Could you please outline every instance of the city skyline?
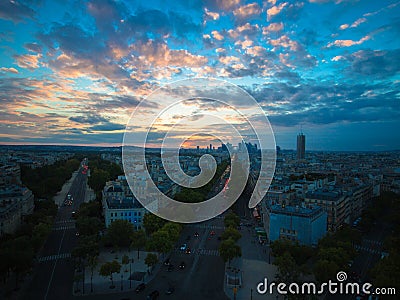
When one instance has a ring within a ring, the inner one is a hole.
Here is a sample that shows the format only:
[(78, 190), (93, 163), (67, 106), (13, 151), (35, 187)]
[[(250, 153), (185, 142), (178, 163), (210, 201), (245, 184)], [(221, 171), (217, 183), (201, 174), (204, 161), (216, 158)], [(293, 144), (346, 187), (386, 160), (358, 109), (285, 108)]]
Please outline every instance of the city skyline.
[[(298, 1), (267, 1), (221, 0), (165, 2), (161, 1), (139, 2), (98, 0), (66, 2), (47, 1), (28, 3), (7, 0), (0, 5), (0, 25), (3, 32), (0, 36), (0, 93), (2, 117), (0, 124), (0, 144), (35, 144), (121, 146), (126, 124), (136, 105), (161, 85), (183, 79), (202, 77), (220, 78), (237, 85), (253, 96), (268, 117), (275, 134), (276, 143), (283, 149), (296, 149), (295, 137), (301, 127), (307, 137), (307, 150), (346, 151), (383, 151), (400, 149), (400, 133), (396, 129), (400, 127), (399, 85), (400, 55), (399, 23), (400, 1), (330, 1), (320, 0)], [(179, 111), (154, 130), (156, 139), (166, 132), (172, 119), (176, 122), (185, 118)], [(157, 112), (158, 103), (147, 101), (141, 114), (144, 118), (152, 116)], [(210, 128), (210, 132), (223, 132), (223, 126), (197, 117), (197, 121)], [(193, 113), (199, 108), (210, 110), (206, 102), (187, 107)], [(134, 131), (143, 136), (147, 129), (138, 124)], [(191, 137), (191, 127), (180, 131), (182, 136)], [(232, 118), (232, 122), (241, 125), (238, 119)], [(247, 107), (237, 99), (238, 106)]]

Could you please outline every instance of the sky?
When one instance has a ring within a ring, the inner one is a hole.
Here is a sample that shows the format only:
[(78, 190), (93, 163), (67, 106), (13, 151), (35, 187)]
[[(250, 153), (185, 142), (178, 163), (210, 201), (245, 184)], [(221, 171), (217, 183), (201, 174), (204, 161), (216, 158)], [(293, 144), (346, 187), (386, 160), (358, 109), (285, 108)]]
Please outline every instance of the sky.
[[(143, 118), (150, 118), (159, 113), (160, 103), (145, 99), (157, 88), (178, 80), (201, 77), (221, 79), (241, 87), (254, 98), (267, 116), (274, 131), (276, 143), (283, 149), (295, 149), (297, 135), (301, 130), (306, 136), (306, 148), (312, 150), (387, 150), (400, 149), (400, 1), (313, 0), (293, 1), (278, 0), (258, 1), (233, 0), (177, 1), (122, 1), (100, 0), (87, 1), (35, 0), (29, 1), (5, 0), (0, 2), (0, 144), (15, 144), (121, 145), (125, 127), (137, 104), (143, 102), (140, 113)], [(139, 123), (133, 129), (140, 135), (148, 130)], [(154, 129), (156, 135), (166, 129), (159, 127)], [(203, 143), (194, 137), (194, 144)], [(191, 132), (179, 132), (190, 137)]]

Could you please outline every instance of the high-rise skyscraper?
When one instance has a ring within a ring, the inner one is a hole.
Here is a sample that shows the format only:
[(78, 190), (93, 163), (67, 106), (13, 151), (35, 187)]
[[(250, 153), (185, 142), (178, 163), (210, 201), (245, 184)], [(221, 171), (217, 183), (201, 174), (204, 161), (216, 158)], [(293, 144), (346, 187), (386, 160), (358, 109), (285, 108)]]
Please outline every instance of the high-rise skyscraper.
[(300, 133), (297, 137), (297, 159), (305, 159), (305, 135), (302, 133)]

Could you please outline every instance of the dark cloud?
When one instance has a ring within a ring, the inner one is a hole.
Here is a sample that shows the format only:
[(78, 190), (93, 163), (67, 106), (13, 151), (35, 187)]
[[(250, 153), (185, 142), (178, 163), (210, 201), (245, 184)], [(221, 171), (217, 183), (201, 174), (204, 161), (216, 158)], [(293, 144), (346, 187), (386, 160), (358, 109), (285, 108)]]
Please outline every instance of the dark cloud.
[(26, 43), (24, 46), (27, 50), (38, 53), (41, 53), (42, 51), (42, 46), (36, 43)]
[(1, 19), (10, 20), (16, 23), (21, 21), (26, 18), (30, 18), (30, 19), (34, 18), (35, 13), (34, 9), (30, 7), (26, 1), (17, 1), (4, 0), (0, 1), (0, 17)]
[(102, 122), (106, 122), (109, 120), (99, 115), (98, 115), (90, 113), (86, 115), (85, 115), (69, 117), (69, 120), (79, 123), (84, 124), (97, 124)]
[(75, 55), (81, 58), (90, 58), (94, 59), (97, 57), (103, 59), (105, 58), (106, 50), (106, 46), (103, 39), (100, 35), (88, 32), (76, 24), (68, 23), (70, 24), (53, 24), (50, 30), (46, 32), (39, 33), (38, 38), (42, 41), (44, 45), (53, 50), (59, 48), (68, 55)]
[(124, 125), (113, 123), (109, 122), (109, 123), (95, 125), (88, 128), (89, 131), (113, 131), (122, 130), (126, 127)]
[[(388, 84), (377, 84), (373, 85), (361, 84), (352, 85), (344, 84), (337, 85), (332, 82), (321, 85), (315, 85), (304, 83), (295, 87), (285, 83), (274, 83), (263, 86), (255, 86), (247, 91), (256, 99), (265, 110), (271, 112), (269, 118), (273, 125), (284, 126), (290, 127), (305, 123), (314, 124), (328, 124), (340, 122), (365, 122), (388, 121), (400, 119), (400, 109), (397, 92)], [(388, 91), (382, 94), (381, 90)]]
[(392, 50), (369, 50), (361, 50), (354, 53), (346, 57), (351, 62), (351, 66), (348, 70), (350, 74), (369, 76), (376, 78), (383, 78), (397, 74), (400, 70), (400, 49)]

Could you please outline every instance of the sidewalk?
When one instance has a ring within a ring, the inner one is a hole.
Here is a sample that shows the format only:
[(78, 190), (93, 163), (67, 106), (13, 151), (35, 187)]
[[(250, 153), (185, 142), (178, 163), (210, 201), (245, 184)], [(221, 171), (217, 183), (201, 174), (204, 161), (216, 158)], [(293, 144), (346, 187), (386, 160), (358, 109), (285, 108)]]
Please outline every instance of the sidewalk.
[(71, 178), (66, 182), (64, 184), (62, 188), (53, 198), (54, 201), (57, 206), (58, 204), (58, 207), (62, 206), (67, 194), (70, 189), (70, 188), (78, 173), (78, 171), (74, 171), (76, 172), (73, 172)]
[[(231, 262), (229, 266), (226, 264), (224, 283), (224, 293), (231, 299), (243, 300), (280, 299), (284, 299), (281, 297), (277, 298), (277, 295), (273, 294), (272, 295), (266, 294), (262, 295), (257, 292), (257, 285), (261, 282), (263, 282), (266, 277), (269, 282), (274, 281), (277, 273), (277, 267), (272, 264), (273, 259), (268, 256), (270, 250), (268, 245), (262, 245), (258, 243), (254, 228), (254, 226), (250, 227), (246, 227), (242, 226), (240, 232), (242, 236), (238, 243), (242, 251), (242, 257), (236, 258)], [(268, 262), (271, 259), (271, 264)], [(236, 291), (236, 298), (235, 295), (235, 289)]]
[[(139, 253), (139, 259), (137, 259), (137, 250), (122, 250), (112, 253), (110, 251), (102, 251), (99, 256), (97, 265), (93, 272), (93, 291), (91, 288), (91, 272), (90, 267), (86, 267), (84, 271), (84, 276), (85, 282), (84, 286), (81, 278), (78, 283), (74, 281), (73, 288), (73, 295), (78, 296), (113, 293), (117, 293), (122, 290), (124, 291), (135, 290), (138, 284), (150, 282), (157, 274), (163, 263), (162, 255), (159, 258), (159, 262), (153, 268), (151, 273), (148, 273), (148, 268), (144, 261), (149, 252), (141, 251)], [(113, 273), (113, 281), (114, 287), (111, 287), (111, 282), (110, 278), (99, 275), (99, 270), (104, 263), (113, 261), (114, 260), (118, 261), (121, 265), (121, 273)], [(121, 261), (124, 254), (134, 261), (126, 265), (122, 265)], [(75, 276), (82, 276), (82, 271), (75, 273)]]

